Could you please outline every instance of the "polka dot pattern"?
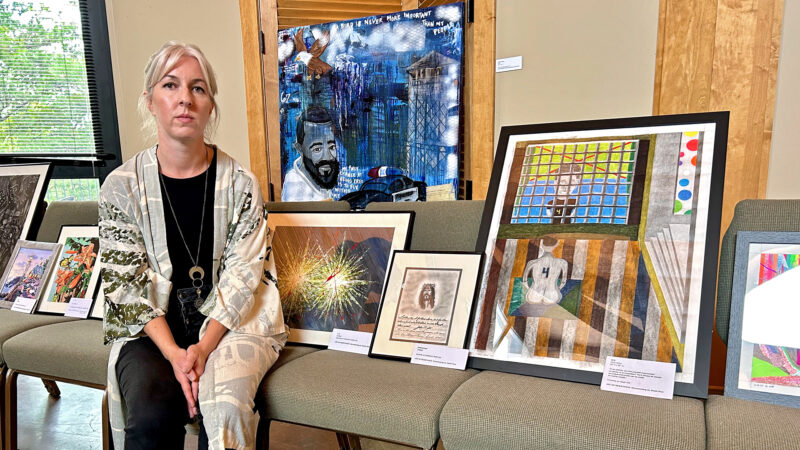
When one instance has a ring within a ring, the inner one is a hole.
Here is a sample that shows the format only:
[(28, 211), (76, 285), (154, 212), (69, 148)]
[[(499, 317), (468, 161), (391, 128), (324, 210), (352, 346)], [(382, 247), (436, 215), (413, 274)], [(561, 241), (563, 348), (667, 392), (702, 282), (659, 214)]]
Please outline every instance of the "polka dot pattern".
[(696, 175), (698, 150), (700, 145), (700, 137), (699, 132), (682, 132), (679, 154), (675, 195), (674, 215), (684, 215), (691, 214), (692, 208), (694, 189), (694, 180)]

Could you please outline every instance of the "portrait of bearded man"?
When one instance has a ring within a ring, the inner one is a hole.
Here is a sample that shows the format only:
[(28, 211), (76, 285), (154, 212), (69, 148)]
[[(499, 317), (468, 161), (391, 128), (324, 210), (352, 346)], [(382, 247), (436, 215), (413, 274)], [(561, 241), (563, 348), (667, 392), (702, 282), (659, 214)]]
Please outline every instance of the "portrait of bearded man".
[(283, 201), (310, 201), (327, 200), (332, 198), (331, 190), (337, 185), (339, 173), (339, 164), (336, 129), (329, 113), (325, 108), (318, 106), (311, 106), (301, 113), (297, 121), (295, 149), (301, 155), (293, 162), (291, 169), (285, 174), (281, 197)]

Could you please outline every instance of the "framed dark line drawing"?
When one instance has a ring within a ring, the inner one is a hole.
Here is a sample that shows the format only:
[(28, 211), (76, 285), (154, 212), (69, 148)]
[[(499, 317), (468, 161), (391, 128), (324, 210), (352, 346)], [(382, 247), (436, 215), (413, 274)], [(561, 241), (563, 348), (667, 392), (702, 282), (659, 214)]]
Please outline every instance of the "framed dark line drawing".
[(463, 348), (469, 324), (469, 317), (482, 262), (482, 253), (452, 252), (397, 251), (393, 253), (392, 261), (385, 285), (379, 314), (370, 350), (370, 356), (406, 360), (410, 360), (416, 343)]

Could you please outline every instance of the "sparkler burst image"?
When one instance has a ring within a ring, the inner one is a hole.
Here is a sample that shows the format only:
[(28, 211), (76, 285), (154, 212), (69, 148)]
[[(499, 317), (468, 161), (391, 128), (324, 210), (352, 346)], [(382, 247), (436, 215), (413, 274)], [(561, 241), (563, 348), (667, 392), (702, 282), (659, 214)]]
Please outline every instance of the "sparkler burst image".
[(393, 232), (392, 228), (368, 227), (344, 227), (278, 226), (275, 231), (273, 243), (279, 289), (285, 318), (291, 328), (327, 331), (337, 328), (356, 330), (374, 326), (383, 281), (391, 249), (390, 244)]

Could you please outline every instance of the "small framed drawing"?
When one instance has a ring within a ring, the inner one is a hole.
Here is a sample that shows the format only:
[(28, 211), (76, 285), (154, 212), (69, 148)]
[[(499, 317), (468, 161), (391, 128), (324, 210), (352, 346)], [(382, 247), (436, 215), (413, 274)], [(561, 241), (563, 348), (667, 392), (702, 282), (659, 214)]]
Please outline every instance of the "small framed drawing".
[(800, 298), (797, 294), (800, 289), (800, 232), (762, 232), (740, 231), (737, 235), (725, 385), (725, 395), (743, 399), (800, 408), (800, 337), (797, 320), (800, 315)]
[(398, 251), (393, 254), (370, 351), (369, 356), (406, 360), (410, 360), (416, 343), (421, 343), (464, 348), (469, 322), (469, 318), (483, 257), (480, 253)]
[(33, 298), (38, 301), (42, 294), (58, 253), (61, 244), (19, 240), (13, 249), (4, 271), (0, 288), (0, 308), (10, 309), (14, 301), (19, 297)]
[(42, 203), (51, 171), (51, 164), (22, 164), (18, 165), (0, 165), (0, 221), (3, 225), (0, 229), (0, 267), (5, 267), (11, 256), (12, 251), (17, 240), (30, 238), (31, 225), (38, 205)]
[(93, 296), (100, 272), (95, 270), (99, 248), (99, 230), (97, 226), (62, 226), (58, 241), (63, 246), (58, 257), (45, 294), (38, 306), (38, 312), (60, 314), (64, 314), (70, 301), (73, 297), (82, 298)]
[(277, 282), (285, 319), (291, 330), (289, 342), (321, 346), (327, 346), (333, 328), (373, 333), (387, 269), (392, 251), (405, 249), (409, 241), (414, 212), (394, 212), (388, 213), (354, 212), (271, 212), (266, 220), (273, 237), (270, 256), (274, 256), (277, 273)]

